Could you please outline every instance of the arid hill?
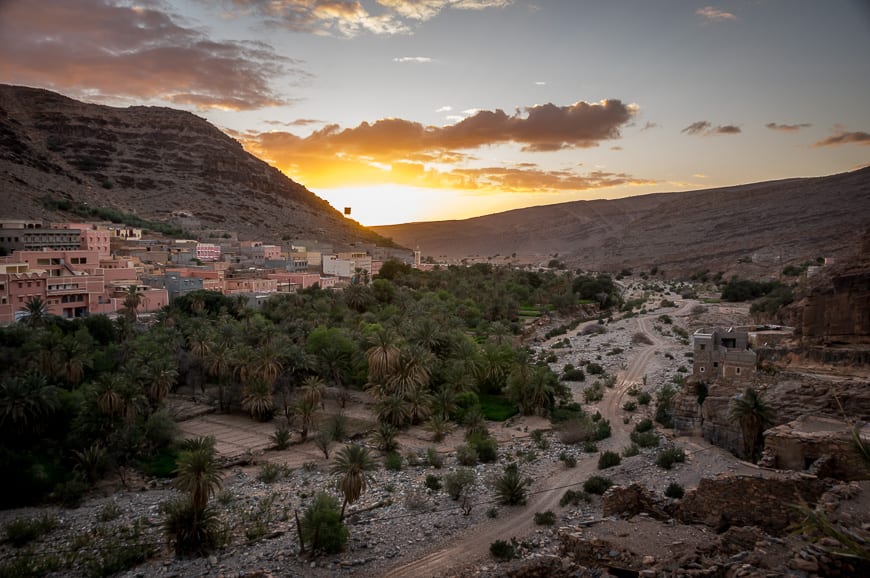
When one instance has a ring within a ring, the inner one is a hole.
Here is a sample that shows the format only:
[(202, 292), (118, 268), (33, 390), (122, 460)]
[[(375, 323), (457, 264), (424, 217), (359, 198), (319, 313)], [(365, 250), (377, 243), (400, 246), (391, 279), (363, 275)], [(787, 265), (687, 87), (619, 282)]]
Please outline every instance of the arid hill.
[(264, 162), (244, 151), (240, 144), (203, 119), (187, 112), (159, 107), (118, 108), (84, 103), (44, 90), (0, 84), (0, 219), (77, 219), (48, 209), (42, 199), (67, 200), (129, 212), (150, 220), (169, 221), (173, 211), (189, 212), (206, 228), (237, 231), (242, 238), (316, 238), (340, 243), (381, 241), (375, 233), (346, 218), (320, 198)]
[(537, 256), (545, 262), (555, 254), (567, 265), (592, 269), (617, 270), (624, 267), (647, 268), (656, 265), (670, 273), (690, 273), (707, 269), (745, 275), (765, 275), (777, 270), (784, 264), (824, 256), (837, 256), (851, 252), (863, 230), (870, 226), (870, 167), (858, 171), (817, 178), (800, 178), (681, 193), (660, 193), (614, 200), (581, 201), (522, 209), (459, 221), (427, 222), (375, 227), (376, 231), (407, 247), (419, 246), (425, 255), (454, 257), (508, 255)]

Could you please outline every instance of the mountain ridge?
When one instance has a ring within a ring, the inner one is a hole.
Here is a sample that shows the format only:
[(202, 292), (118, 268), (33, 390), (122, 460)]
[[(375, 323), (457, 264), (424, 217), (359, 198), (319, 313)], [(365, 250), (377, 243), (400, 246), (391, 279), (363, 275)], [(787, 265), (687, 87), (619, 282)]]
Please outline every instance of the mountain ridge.
[(792, 178), (684, 192), (662, 192), (610, 200), (577, 201), (519, 209), (462, 220), (425, 222), (371, 227), (405, 246), (420, 246), (426, 254), (450, 259), (468, 256), (492, 257), (514, 254), (543, 257), (556, 256), (570, 266), (607, 270), (658, 265), (683, 273), (710, 268), (746, 270), (753, 267), (735, 267), (738, 263), (745, 265), (778, 262), (842, 254), (870, 223), (870, 167), (822, 177)]
[(171, 221), (175, 212), (192, 213), (204, 229), (238, 231), (240, 238), (313, 239), (349, 244), (360, 242), (389, 243), (385, 239), (339, 213), (330, 204), (268, 164), (245, 151), (240, 143), (207, 121), (187, 111), (155, 106), (114, 107), (85, 103), (42, 89), (0, 84), (0, 189), (7, 200), (0, 211), (0, 217), (24, 219), (69, 220), (69, 216), (51, 209), (42, 199), (66, 200), (122, 210), (150, 220)]

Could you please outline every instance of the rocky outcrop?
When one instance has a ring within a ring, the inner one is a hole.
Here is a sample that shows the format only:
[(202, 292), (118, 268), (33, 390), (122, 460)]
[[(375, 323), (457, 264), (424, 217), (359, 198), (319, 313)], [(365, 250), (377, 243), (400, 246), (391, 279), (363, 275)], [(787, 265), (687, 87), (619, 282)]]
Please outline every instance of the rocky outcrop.
[(664, 504), (659, 501), (653, 493), (640, 484), (635, 483), (628, 486), (614, 486), (608, 489), (602, 498), (602, 516), (632, 516), (644, 513), (655, 519), (665, 520), (671, 517)]
[(794, 506), (804, 502), (812, 507), (829, 487), (829, 483), (819, 478), (797, 474), (773, 477), (724, 476), (702, 479), (698, 487), (686, 494), (675, 511), (675, 516), (684, 523), (701, 523), (714, 528), (724, 530), (732, 526), (755, 526), (777, 534), (801, 518)]

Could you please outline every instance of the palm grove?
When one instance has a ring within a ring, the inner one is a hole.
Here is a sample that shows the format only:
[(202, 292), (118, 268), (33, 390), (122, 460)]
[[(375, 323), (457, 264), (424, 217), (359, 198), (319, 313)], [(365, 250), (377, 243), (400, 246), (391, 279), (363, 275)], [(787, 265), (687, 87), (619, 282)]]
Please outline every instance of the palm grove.
[[(138, 322), (131, 297), (127, 314), (113, 321), (101, 315), (72, 320), (47, 317), (37, 303), (24, 322), (0, 329), (0, 470), (2, 508), (50, 500), (74, 506), (97, 481), (110, 474), (125, 482), (132, 471), (151, 476), (172, 476), (183, 497), (167, 506), (167, 527), (179, 552), (207, 550), (210, 542), (208, 500), (221, 486), (212, 442), (204, 439), (180, 442), (165, 400), (171, 392), (216, 400), (221, 412), (245, 412), (260, 422), (279, 418), (285, 442), (293, 435), (303, 442), (312, 431), (324, 436), (318, 415), (327, 391), (344, 406), (353, 391), (366, 390), (371, 394), (378, 423), (372, 439), (380, 450), (391, 451), (397, 431), (413, 424), (425, 424), (437, 441), (459, 423), (468, 428), (469, 449), (483, 457), (495, 451), (484, 422), (495, 411), (548, 414), (569, 392), (544, 361), (514, 343), (522, 328), (521, 315), (554, 310), (568, 314), (581, 308), (618, 305), (619, 294), (609, 277), (556, 272), (531, 272), (482, 265), (421, 272), (390, 260), (371, 283), (352, 285), (340, 292), (313, 288), (271, 298), (259, 309), (247, 308), (245, 300), (210, 292), (196, 292), (178, 298), (147, 325)], [(333, 457), (340, 503), (328, 494), (319, 495), (300, 523), (302, 536), (321, 543), (332, 530), (340, 548), (343, 510), (365, 491), (367, 473), (378, 466), (367, 450), (352, 444)], [(327, 524), (337, 508), (339, 526)], [(327, 458), (330, 439), (321, 444)]]

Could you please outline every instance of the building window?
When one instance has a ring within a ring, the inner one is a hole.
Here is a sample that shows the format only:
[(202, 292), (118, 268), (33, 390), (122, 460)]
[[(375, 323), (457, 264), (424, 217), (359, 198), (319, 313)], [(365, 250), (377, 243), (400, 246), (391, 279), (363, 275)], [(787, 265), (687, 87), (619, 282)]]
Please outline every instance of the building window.
[(706, 349), (706, 345), (704, 344), (700, 344), (699, 350), (704, 351)]
[(713, 366), (714, 368), (718, 367), (719, 363), (718, 365), (718, 362), (713, 362)]
[(702, 366), (700, 368), (700, 373), (704, 373), (705, 372), (705, 368), (706, 367)]
[(736, 374), (739, 375), (741, 374), (741, 368), (737, 367), (739, 368), (736, 368)]

